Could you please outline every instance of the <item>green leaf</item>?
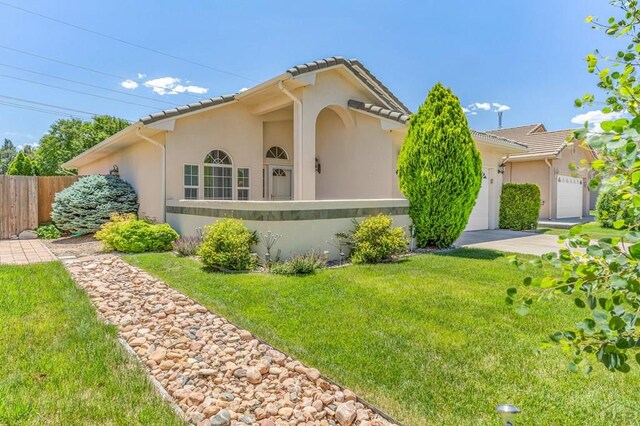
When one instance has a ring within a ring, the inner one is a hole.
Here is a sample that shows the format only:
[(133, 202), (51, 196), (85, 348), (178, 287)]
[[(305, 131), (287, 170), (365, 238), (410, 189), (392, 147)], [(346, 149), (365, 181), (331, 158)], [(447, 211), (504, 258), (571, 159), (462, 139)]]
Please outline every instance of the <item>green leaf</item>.
[(621, 229), (625, 224), (625, 220), (623, 219), (618, 219), (620, 220), (616, 220), (613, 224), (613, 227), (616, 229)]
[(640, 242), (629, 247), (629, 252), (631, 256), (635, 259), (640, 259)]
[(568, 364), (568, 368), (572, 373), (576, 373), (578, 372), (578, 368), (576, 364), (572, 361), (571, 360)]
[(525, 316), (529, 313), (530, 309), (528, 306), (523, 304), (523, 305), (518, 306), (515, 310), (515, 311), (518, 315)]
[(576, 298), (574, 299), (574, 303), (577, 307), (581, 308), (585, 308), (586, 306), (585, 302), (581, 299), (580, 298)]

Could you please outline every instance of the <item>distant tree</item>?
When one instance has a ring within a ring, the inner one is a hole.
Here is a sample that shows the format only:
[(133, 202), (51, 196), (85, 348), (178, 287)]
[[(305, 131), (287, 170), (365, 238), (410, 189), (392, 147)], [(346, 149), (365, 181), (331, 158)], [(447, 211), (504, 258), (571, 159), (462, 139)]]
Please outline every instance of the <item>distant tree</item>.
[(24, 154), (23, 151), (20, 151), (13, 160), (9, 166), (7, 171), (7, 175), (30, 176), (37, 176), (37, 167), (34, 166), (33, 162), (30, 157)]
[(0, 175), (6, 174), (10, 164), (17, 155), (17, 149), (11, 140), (5, 138), (4, 142), (0, 148)]
[(86, 121), (76, 118), (58, 120), (52, 124), (49, 130), (41, 139), (38, 147), (34, 153), (42, 175), (55, 175), (66, 174), (70, 172), (62, 169), (60, 165), (130, 125), (127, 121), (113, 116), (102, 115), (93, 117), (92, 121)]
[(467, 224), (469, 216), (475, 204), (481, 185), (482, 171), (481, 158), (470, 132), (466, 117), (458, 99), (451, 90), (438, 83), (433, 87), (424, 103), (411, 118), (407, 135), (404, 141), (398, 161), (398, 171), (400, 188), (410, 202), (409, 213), (414, 225), (417, 244), (421, 247), (427, 246), (446, 247), (451, 245), (460, 235)]
[(34, 160), (35, 154), (36, 149), (31, 145), (29, 144), (22, 146), (21, 151), (27, 156)]

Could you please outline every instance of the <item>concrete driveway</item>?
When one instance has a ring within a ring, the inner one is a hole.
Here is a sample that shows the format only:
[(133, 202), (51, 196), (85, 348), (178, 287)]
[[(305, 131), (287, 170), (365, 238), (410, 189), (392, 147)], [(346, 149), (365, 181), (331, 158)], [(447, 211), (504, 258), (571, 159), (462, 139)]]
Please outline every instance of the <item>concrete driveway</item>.
[(480, 231), (472, 231), (464, 232), (460, 238), (453, 244), (460, 246), (471, 248), (478, 248), (525, 254), (540, 255), (551, 252), (558, 251), (561, 246), (558, 242), (558, 236), (525, 232), (506, 230), (484, 230)]

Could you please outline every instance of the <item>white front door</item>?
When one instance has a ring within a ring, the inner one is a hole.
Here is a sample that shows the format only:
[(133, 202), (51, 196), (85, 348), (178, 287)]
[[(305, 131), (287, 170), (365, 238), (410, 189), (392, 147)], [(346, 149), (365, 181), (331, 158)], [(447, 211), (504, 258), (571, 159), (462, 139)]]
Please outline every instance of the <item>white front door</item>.
[(465, 231), (480, 230), (484, 230), (489, 228), (489, 199), (490, 189), (489, 168), (482, 168), (482, 184), (474, 207), (469, 218)]
[(293, 172), (291, 166), (269, 165), (269, 177), (270, 199), (275, 201), (292, 200), (292, 176)]

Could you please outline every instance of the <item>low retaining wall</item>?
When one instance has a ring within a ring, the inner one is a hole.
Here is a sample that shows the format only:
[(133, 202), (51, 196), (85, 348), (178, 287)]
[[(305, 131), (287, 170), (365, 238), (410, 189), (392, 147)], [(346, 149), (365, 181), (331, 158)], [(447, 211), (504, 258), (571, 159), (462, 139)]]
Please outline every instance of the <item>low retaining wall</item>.
[[(411, 222), (408, 214), (409, 202), (404, 199), (386, 199), (382, 200), (332, 200), (310, 201), (230, 201), (196, 200), (167, 201), (166, 214), (166, 221), (182, 235), (196, 235), (197, 229), (210, 224), (221, 218), (241, 218), (249, 229), (265, 233), (269, 231), (282, 236), (272, 250), (273, 256), (280, 248), (282, 258), (286, 258), (314, 250), (321, 253), (327, 251), (329, 259), (334, 260), (339, 258), (339, 250), (328, 242), (336, 233), (347, 232), (353, 229), (352, 219), (360, 220), (382, 213), (389, 215), (394, 221), (394, 226), (403, 227), (408, 235)], [(264, 246), (258, 245), (257, 250), (260, 256), (264, 255)]]

